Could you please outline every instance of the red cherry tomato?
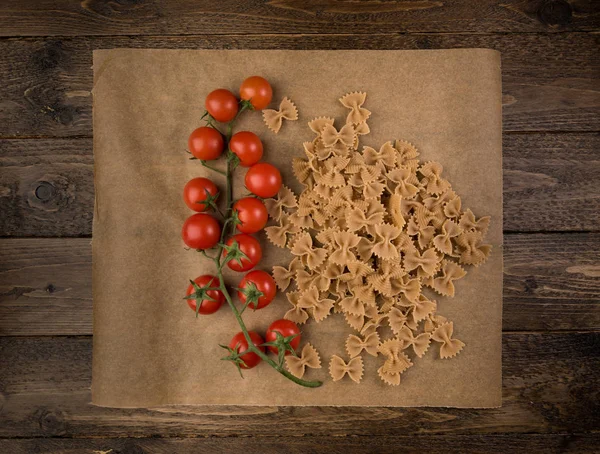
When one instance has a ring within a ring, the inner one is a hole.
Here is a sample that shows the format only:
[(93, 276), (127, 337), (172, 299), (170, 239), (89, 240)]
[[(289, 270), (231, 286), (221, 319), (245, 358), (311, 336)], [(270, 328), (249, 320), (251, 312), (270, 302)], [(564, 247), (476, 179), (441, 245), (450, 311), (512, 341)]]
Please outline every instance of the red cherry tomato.
[(189, 208), (194, 211), (200, 212), (208, 210), (210, 206), (202, 202), (206, 200), (209, 196), (215, 197), (218, 192), (216, 185), (210, 180), (206, 178), (198, 177), (192, 179), (185, 185), (183, 193), (184, 201)]
[(272, 302), (276, 294), (276, 284), (272, 276), (266, 272), (261, 270), (255, 270), (246, 274), (239, 285), (240, 291), (238, 291), (238, 298), (245, 304), (247, 300), (246, 290), (247, 293), (249, 291), (252, 283), (256, 290), (263, 293), (259, 298), (256, 307), (254, 303), (249, 303), (248, 306), (253, 309), (260, 309), (265, 307)]
[(224, 141), (220, 132), (211, 127), (201, 127), (194, 130), (189, 137), (188, 142), (188, 148), (192, 155), (198, 159), (205, 160), (213, 160), (218, 158), (222, 154), (224, 147)]
[[(237, 234), (231, 237), (227, 240), (226, 245), (231, 246), (235, 240), (236, 241), (240, 250), (247, 256), (247, 258), (233, 259), (228, 261), (227, 264), (230, 269), (240, 272), (247, 271), (253, 268), (262, 259), (262, 250), (259, 242), (253, 237), (247, 234)], [(227, 256), (227, 251), (223, 250), (223, 256)]]
[[(261, 362), (261, 358), (254, 352), (250, 352), (242, 354), (248, 350), (248, 343), (243, 333), (244, 332), (238, 332), (232, 339), (229, 344), (229, 347), (237, 353), (242, 353), (240, 357), (245, 364), (240, 364), (241, 369), (250, 369), (256, 367)], [(263, 338), (257, 333), (251, 330), (248, 334), (249, 334), (252, 343), (260, 349), (264, 353), (266, 350), (264, 346), (261, 346), (264, 342)]]
[(250, 234), (260, 231), (266, 224), (268, 220), (268, 212), (263, 202), (255, 197), (245, 197), (235, 202), (232, 209), (236, 212), (241, 223), (237, 225), (237, 229), (242, 232)]
[[(296, 335), (290, 342), (290, 346), (297, 352), (301, 339), (299, 327), (293, 322), (285, 319), (280, 319), (272, 323), (267, 330), (265, 338), (266, 342), (274, 342), (277, 338), (276, 332), (278, 332), (284, 337)], [(272, 353), (278, 354), (278, 348), (273, 346), (267, 346)], [(288, 350), (285, 355), (291, 354), (292, 353)]]
[[(197, 312), (200, 314), (211, 314), (217, 311), (221, 306), (225, 300), (223, 293), (219, 290), (211, 290), (206, 291), (206, 295), (214, 300), (214, 302), (207, 298), (200, 299), (200, 307)], [(217, 276), (207, 275), (202, 275), (193, 280), (200, 287), (220, 287), (220, 281)], [(187, 299), (187, 303), (192, 310), (196, 311), (198, 302), (198, 299)], [(192, 295), (196, 293), (195, 287), (191, 284), (190, 284), (187, 289), (186, 295)]]
[(218, 242), (220, 238), (221, 230), (219, 223), (210, 215), (202, 213), (198, 213), (189, 217), (185, 222), (182, 229), (182, 237), (185, 244), (189, 247), (195, 249), (208, 249), (214, 247)]
[(267, 107), (271, 101), (272, 97), (272, 88), (268, 81), (262, 77), (258, 76), (251, 76), (243, 81), (240, 88), (240, 95), (241, 99), (250, 101), (255, 110), (261, 110)]
[(240, 165), (244, 167), (249, 167), (257, 163), (261, 158), (263, 154), (263, 145), (259, 137), (254, 133), (247, 131), (241, 131), (233, 135), (229, 143), (229, 147), (232, 152), (237, 155), (240, 161)]
[(282, 181), (281, 175), (278, 169), (269, 163), (257, 163), (248, 170), (245, 177), (245, 187), (254, 194), (264, 198), (274, 197), (278, 192), (281, 187)]
[(223, 89), (218, 89), (209, 93), (205, 101), (205, 108), (214, 119), (220, 122), (225, 123), (229, 122), (234, 119), (238, 111), (238, 100), (229, 90)]

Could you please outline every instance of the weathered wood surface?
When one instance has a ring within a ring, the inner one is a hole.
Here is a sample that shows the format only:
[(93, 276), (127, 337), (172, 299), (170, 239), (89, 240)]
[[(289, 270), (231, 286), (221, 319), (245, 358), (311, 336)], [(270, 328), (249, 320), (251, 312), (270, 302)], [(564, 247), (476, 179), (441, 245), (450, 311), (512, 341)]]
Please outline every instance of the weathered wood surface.
[(174, 438), (50, 439), (16, 439), (0, 440), (0, 451), (12, 454), (28, 454), (40, 452), (47, 454), (67, 454), (84, 453), (107, 454), (140, 454), (145, 453), (162, 454), (229, 453), (242, 452), (246, 454), (261, 454), (275, 452), (290, 454), (322, 453), (333, 454), (373, 453), (380, 454), (395, 454), (399, 452), (448, 452), (502, 454), (514, 452), (529, 452), (537, 454), (546, 454), (563, 452), (576, 453), (592, 452), (600, 443), (600, 434), (521, 434), (499, 435), (424, 435), (360, 437), (295, 436), (289, 437), (251, 437), (245, 434), (239, 437)]
[(427, 32), (547, 32), (571, 30), (594, 30), (600, 23), (598, 8), (594, 8), (594, 2), (586, 0), (501, 0), (447, 0), (443, 1), (425, 0), (400, 1), (384, 0), (335, 0), (327, 2), (312, 0), (246, 0), (187, 0), (171, 2), (129, 0), (114, 2), (91, 0), (76, 2), (65, 0), (20, 0), (0, 4), (0, 36), (93, 35), (181, 35), (208, 33), (222, 34), (227, 33), (376, 33), (383, 30), (396, 33)]
[(0, 337), (0, 392), (3, 400), (0, 415), (0, 438), (53, 436), (68, 437), (109, 437), (178, 436), (245, 435), (272, 436), (274, 432), (286, 436), (391, 435), (434, 434), (443, 435), (474, 434), (595, 432), (600, 426), (599, 371), (600, 365), (600, 332), (584, 332), (580, 333), (534, 333), (504, 334), (503, 339), (503, 407), (494, 409), (408, 408), (367, 407), (277, 407), (205, 406), (167, 407), (151, 409), (115, 409), (90, 406), (91, 353), (92, 341), (90, 337)]
[[(504, 188), (504, 231), (600, 231), (600, 186), (597, 181), (600, 174), (600, 135), (596, 133), (549, 134), (506, 134), (503, 142)], [(87, 138), (70, 139), (20, 139), (0, 140), (0, 211), (4, 214), (0, 219), (0, 236), (74, 236), (91, 235), (94, 198), (92, 140)]]
[[(540, 331), (597, 329), (600, 325), (600, 234), (584, 234), (522, 234), (505, 236), (504, 306), (503, 327), (505, 331)], [(91, 258), (90, 238), (78, 239), (0, 239), (0, 336), (61, 335), (88, 335), (92, 333)]]
[(504, 107), (504, 131), (600, 131), (600, 90), (598, 82), (600, 67), (598, 50), (599, 36), (591, 33), (565, 33), (550, 36), (542, 34), (494, 35), (464, 34), (435, 34), (403, 35), (385, 34), (361, 35), (205, 35), (190, 37), (109, 37), (45, 39), (0, 39), (0, 74), (6, 75), (0, 87), (0, 137), (91, 136), (92, 49), (126, 47), (132, 48), (285, 49), (421, 49), (486, 47), (502, 51)]

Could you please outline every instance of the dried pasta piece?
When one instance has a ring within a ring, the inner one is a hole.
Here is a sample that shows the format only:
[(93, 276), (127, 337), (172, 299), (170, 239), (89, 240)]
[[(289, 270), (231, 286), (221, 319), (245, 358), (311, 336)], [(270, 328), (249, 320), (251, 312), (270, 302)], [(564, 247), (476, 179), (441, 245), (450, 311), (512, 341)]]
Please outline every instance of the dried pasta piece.
[(459, 222), (459, 225), (462, 230), (466, 232), (469, 231), (475, 231), (479, 233), (483, 236), (485, 236), (487, 232), (491, 218), (490, 216), (485, 216), (477, 220), (476, 220), (474, 215), (470, 209), (467, 209), (462, 215)]
[[(342, 171), (347, 165), (350, 159), (339, 156), (335, 156), (324, 161), (324, 165), (320, 172), (315, 174), (315, 181), (329, 188), (337, 188), (346, 185), (346, 180)], [(331, 197), (330, 193), (327, 197)]]
[(318, 117), (308, 122), (309, 128), (319, 136), (325, 127), (325, 126), (329, 125), (333, 126), (335, 119), (328, 117)]
[(345, 346), (350, 358), (360, 355), (363, 350), (372, 356), (378, 356), (378, 348), (380, 341), (378, 333), (376, 331), (371, 333), (363, 338), (352, 334), (347, 338)]
[(363, 154), (364, 160), (367, 165), (375, 165), (380, 167), (384, 171), (385, 171), (394, 167), (396, 163), (396, 152), (390, 141), (381, 146), (379, 152), (373, 148), (366, 145), (363, 149)]
[(359, 144), (360, 136), (369, 134), (370, 133), (370, 129), (366, 121), (354, 126), (354, 139), (352, 149), (357, 150), (359, 146)]
[(440, 315), (429, 314), (424, 320), (424, 331), (430, 333), (439, 327), (447, 322), (446, 318)]
[(308, 320), (309, 316), (308, 312), (304, 309), (298, 306), (298, 301), (302, 292), (296, 291), (294, 292), (289, 292), (285, 295), (292, 306), (292, 309), (290, 309), (285, 313), (284, 318), (288, 320), (292, 321), (298, 324), (304, 324)]
[(333, 239), (337, 247), (335, 249), (330, 255), (329, 260), (339, 265), (345, 265), (348, 263), (356, 261), (356, 255), (350, 250), (357, 246), (360, 240), (360, 236), (348, 231), (338, 231), (333, 233)]
[(391, 374), (400, 374), (413, 365), (408, 356), (402, 352), (404, 345), (403, 341), (397, 338), (392, 338), (381, 343), (378, 348), (379, 351), (386, 359), (383, 365), (383, 372)]
[(375, 242), (373, 246), (373, 254), (384, 259), (389, 259), (396, 258), (400, 255), (392, 242), (400, 235), (401, 231), (399, 228), (390, 224), (384, 223), (382, 224), (378, 224), (374, 226), (375, 234)]
[(326, 147), (330, 147), (337, 151), (342, 152), (346, 151), (353, 146), (354, 138), (354, 129), (352, 125), (346, 123), (339, 131), (332, 125), (326, 125), (321, 133), (323, 143)]
[(415, 300), (410, 300), (402, 298), (398, 299), (398, 305), (404, 307), (410, 308), (410, 315), (414, 323), (417, 323), (424, 319), (429, 315), (436, 311), (437, 307), (436, 301), (432, 301), (428, 299), (425, 295), (419, 294)]
[(461, 231), (460, 227), (454, 221), (447, 219), (442, 226), (442, 233), (433, 238), (433, 244), (436, 249), (440, 252), (444, 254), (451, 255), (453, 251), (452, 243), (451, 239), (460, 235)]
[(348, 211), (346, 218), (347, 228), (352, 232), (356, 232), (363, 229), (368, 233), (372, 235), (375, 233), (375, 226), (383, 223), (385, 208), (379, 201), (370, 201), (367, 206), (366, 210), (357, 207)]
[(445, 204), (443, 208), (444, 214), (447, 218), (455, 219), (460, 217), (461, 213), (461, 197), (456, 196)]
[(404, 326), (398, 334), (398, 338), (404, 342), (404, 348), (412, 347), (415, 353), (418, 357), (422, 357), (425, 353), (429, 347), (430, 343), (430, 334), (425, 332), (414, 336), (413, 331), (406, 326)]
[(365, 102), (367, 93), (361, 92), (353, 92), (345, 95), (341, 98), (339, 100), (343, 106), (350, 109), (346, 122), (348, 124), (352, 124), (357, 125), (366, 121), (372, 113), (362, 106)]
[(267, 127), (272, 131), (277, 134), (281, 128), (283, 119), (294, 121), (298, 119), (298, 110), (292, 101), (285, 96), (280, 103), (279, 110), (267, 109), (263, 109), (263, 119)]
[(419, 226), (415, 219), (414, 214), (409, 220), (406, 231), (409, 235), (417, 237), (417, 241), (420, 249), (426, 249), (431, 243), (433, 239), (436, 232), (434, 227), (432, 226), (419, 227)]
[(274, 266), (272, 270), (272, 274), (277, 286), (281, 291), (285, 291), (288, 287), (298, 271), (304, 268), (299, 258), (295, 257), (289, 264), (288, 268), (280, 266)]
[(418, 301), (421, 291), (421, 281), (417, 278), (412, 278), (408, 275), (404, 275), (394, 283), (395, 288), (399, 290), (395, 294), (400, 294), (408, 300), (413, 302)]
[(365, 200), (379, 199), (386, 187), (386, 185), (380, 181), (376, 180), (364, 184), (363, 189), (363, 196)]
[(311, 309), (313, 317), (317, 323), (325, 319), (332, 311), (335, 301), (327, 298), (321, 298), (319, 290), (316, 287), (312, 286), (304, 290), (298, 300), (298, 307), (305, 309)]
[(403, 168), (395, 168), (387, 172), (386, 176), (388, 180), (388, 186), (389, 190), (405, 199), (413, 199), (417, 194), (419, 190), (418, 186), (412, 183), (418, 183), (413, 181), (414, 173), (408, 168)]
[(339, 305), (342, 311), (350, 314), (356, 316), (365, 316), (365, 304), (361, 300), (356, 294), (352, 293), (353, 294), (347, 296), (340, 300)]
[(431, 335), (431, 339), (442, 344), (440, 347), (440, 358), (444, 359), (454, 357), (464, 348), (465, 344), (460, 340), (452, 338), (453, 332), (453, 322), (447, 322), (435, 329)]
[(279, 225), (265, 227), (265, 232), (270, 242), (277, 246), (281, 248), (285, 248), (288, 240), (288, 236), (296, 234), (300, 232), (300, 228), (298, 226), (291, 222), (289, 215), (281, 215), (279, 221)]
[(446, 190), (450, 186), (449, 182), (441, 177), (442, 172), (443, 168), (440, 163), (434, 162), (428, 162), (422, 166), (418, 171), (427, 179), (426, 188), (427, 193), (437, 195), (435, 194), (440, 194)]
[(308, 342), (303, 348), (299, 356), (289, 355), (285, 356), (286, 366), (291, 374), (298, 378), (302, 378), (304, 375), (307, 367), (316, 369), (321, 368), (321, 362), (320, 357), (316, 349)]
[(419, 153), (414, 145), (406, 141), (400, 140), (396, 140), (394, 144), (397, 154), (397, 166), (405, 166), (412, 170), (416, 172), (419, 164), (419, 160), (415, 158), (419, 157)]
[(361, 381), (363, 374), (363, 362), (362, 357), (358, 356), (351, 358), (347, 364), (341, 357), (334, 355), (331, 358), (329, 366), (329, 371), (333, 381), (339, 381), (346, 375), (357, 384)]
[(378, 374), (382, 381), (383, 381), (387, 384), (392, 386), (396, 386), (400, 385), (401, 375), (402, 374), (396, 373), (398, 374), (393, 374), (387, 371), (386, 370), (385, 366), (382, 366), (378, 368)]
[(401, 332), (404, 327), (414, 328), (417, 325), (412, 323), (412, 317), (409, 318), (407, 311), (403, 311), (396, 307), (390, 309), (388, 316), (388, 322), (390, 327), (396, 336)]
[(401, 229), (405, 226), (406, 222), (401, 210), (402, 196), (394, 192), (394, 193), (390, 195), (388, 202), (387, 209), (390, 216), (394, 225), (400, 229)]
[(367, 276), (367, 282), (371, 284), (376, 291), (385, 296), (391, 297), (400, 293), (403, 288), (403, 282), (399, 279), (406, 274), (399, 261), (385, 260), (379, 260), (377, 270), (373, 273)]
[(460, 279), (466, 276), (466, 271), (458, 264), (452, 261), (442, 261), (441, 276), (429, 278), (425, 284), (431, 287), (438, 293), (444, 296), (454, 297), (455, 292), (455, 287), (453, 281)]
[(367, 336), (377, 331), (379, 327), (383, 326), (384, 321), (388, 319), (388, 315), (378, 312), (376, 307), (372, 306), (368, 306), (365, 314), (369, 319), (364, 324), (360, 330), (360, 334), (363, 336)]
[(474, 231), (469, 231), (463, 233), (456, 238), (456, 242), (460, 255), (459, 262), (465, 264), (478, 266), (486, 260), (490, 253), (491, 249), (491, 245), (487, 245), (481, 244), (483, 236), (480, 232)]
[(283, 184), (281, 188), (278, 193), (276, 198), (265, 199), (264, 202), (270, 217), (278, 221), (281, 219), (282, 214), (284, 214), (284, 208), (292, 208), (297, 207), (297, 203), (296, 198), (292, 190)]
[(404, 258), (403, 265), (406, 271), (417, 270), (419, 277), (434, 275), (437, 270), (440, 258), (434, 248), (426, 249), (421, 255), (418, 251), (405, 255)]
[(292, 246), (291, 253), (297, 256), (301, 257), (302, 262), (311, 269), (315, 269), (324, 262), (327, 256), (327, 249), (314, 247), (312, 238), (310, 234), (306, 232), (297, 235), (297, 237)]

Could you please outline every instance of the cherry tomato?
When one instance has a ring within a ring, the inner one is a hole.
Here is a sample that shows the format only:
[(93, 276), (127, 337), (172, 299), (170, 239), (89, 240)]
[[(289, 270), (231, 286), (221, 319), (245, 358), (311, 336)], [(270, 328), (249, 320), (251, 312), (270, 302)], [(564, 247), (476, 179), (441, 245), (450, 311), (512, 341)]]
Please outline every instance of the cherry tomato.
[(269, 163), (257, 163), (248, 170), (245, 177), (245, 187), (257, 196), (265, 198), (274, 197), (278, 192), (282, 183), (281, 175), (278, 169)]
[(185, 222), (182, 229), (182, 237), (185, 244), (189, 247), (195, 249), (208, 249), (216, 245), (220, 239), (221, 229), (219, 223), (210, 215), (202, 213), (198, 213), (189, 217)]
[[(290, 342), (290, 345), (296, 352), (299, 346), (301, 338), (299, 327), (292, 321), (284, 319), (280, 319), (272, 323), (267, 330), (265, 338), (266, 342), (274, 342), (277, 338), (276, 332), (278, 332), (284, 337), (296, 335)], [(268, 346), (269, 350), (274, 354), (278, 354), (278, 348), (273, 346)], [(287, 350), (284, 355), (291, 355), (291, 351)]]
[(247, 300), (247, 296), (244, 291), (249, 292), (252, 283), (256, 290), (263, 293), (259, 298), (255, 308), (255, 303), (249, 303), (248, 306), (253, 309), (260, 309), (265, 307), (273, 301), (276, 293), (276, 284), (272, 276), (266, 272), (261, 270), (255, 270), (246, 274), (238, 286), (242, 290), (238, 292), (238, 298), (245, 304)]
[(234, 119), (238, 111), (238, 100), (229, 90), (223, 89), (218, 89), (209, 93), (205, 101), (205, 108), (214, 119), (220, 122), (225, 123), (229, 122)]
[(222, 154), (224, 147), (224, 141), (220, 132), (211, 127), (201, 127), (194, 130), (190, 135), (188, 141), (188, 147), (193, 156), (202, 160), (213, 160), (218, 158)]
[(268, 212), (263, 202), (255, 197), (245, 197), (235, 202), (232, 209), (236, 212), (241, 223), (237, 225), (237, 229), (241, 232), (250, 234), (260, 231), (266, 224), (268, 220)]
[(258, 76), (251, 76), (243, 81), (240, 88), (240, 96), (242, 100), (249, 100), (256, 111), (257, 110), (261, 110), (267, 107), (271, 101), (272, 97), (272, 88), (268, 81), (262, 77)]
[(255, 134), (249, 131), (241, 131), (233, 135), (229, 143), (229, 147), (232, 152), (237, 155), (240, 161), (240, 165), (244, 167), (249, 167), (257, 163), (261, 158), (263, 154), (263, 145), (259, 137)]
[[(231, 246), (235, 240), (236, 241), (240, 250), (247, 256), (247, 258), (233, 259), (228, 261), (227, 264), (230, 269), (240, 272), (247, 271), (253, 268), (262, 258), (262, 250), (259, 242), (253, 237), (247, 234), (237, 234), (231, 237), (227, 240), (226, 245)], [(227, 251), (223, 250), (223, 256), (227, 256)]]
[(214, 197), (218, 194), (218, 190), (215, 184), (207, 178), (198, 177), (192, 179), (185, 185), (183, 193), (184, 201), (189, 208), (194, 211), (200, 212), (208, 210), (210, 206), (204, 203), (198, 203), (205, 201), (209, 196)]
[[(248, 343), (243, 333), (244, 332), (238, 332), (232, 339), (229, 344), (229, 347), (237, 353), (245, 353), (248, 349)], [(241, 369), (250, 369), (256, 367), (261, 362), (261, 358), (254, 352), (249, 352), (241, 355), (239, 358), (243, 360), (245, 364), (240, 364)], [(257, 333), (251, 330), (248, 334), (249, 334), (252, 343), (260, 349), (264, 353), (266, 350), (264, 346), (261, 346), (264, 342), (263, 338)]]
[[(205, 293), (208, 297), (213, 299), (213, 301), (207, 298), (200, 299), (200, 307), (197, 312), (200, 314), (211, 314), (217, 311), (221, 306), (225, 300), (223, 293), (219, 290), (210, 290)], [(202, 275), (193, 280), (199, 287), (203, 287), (207, 286), (212, 287), (220, 287), (220, 281), (217, 276), (207, 275)], [(187, 299), (187, 303), (192, 310), (196, 311), (197, 307), (198, 299)], [(187, 289), (186, 295), (192, 295), (196, 293), (196, 289), (191, 283)]]

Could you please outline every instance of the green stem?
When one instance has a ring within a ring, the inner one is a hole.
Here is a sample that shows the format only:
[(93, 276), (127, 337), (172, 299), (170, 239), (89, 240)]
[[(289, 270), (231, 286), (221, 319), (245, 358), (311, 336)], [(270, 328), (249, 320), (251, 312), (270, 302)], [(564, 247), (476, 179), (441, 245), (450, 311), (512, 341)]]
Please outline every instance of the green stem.
[(257, 347), (253, 343), (248, 331), (242, 318), (231, 298), (224, 284), (223, 279), (222, 272), (219, 270), (219, 278), (221, 282), (221, 290), (225, 297), (241, 329), (248, 344), (248, 350), (256, 354), (282, 375), (297, 384), (305, 387), (314, 388), (318, 387), (322, 385), (322, 381), (308, 381), (296, 377), (280, 366)]
[[(304, 387), (315, 388), (322, 385), (322, 381), (310, 381), (297, 378), (269, 357), (264, 352), (254, 345), (247, 329), (241, 315), (234, 303), (231, 296), (224, 283), (224, 278), (222, 270), (225, 263), (222, 256), (223, 250), (223, 242), (232, 223), (232, 204), (233, 200), (232, 187), (232, 161), (228, 156), (225, 172), (211, 167), (202, 162), (203, 165), (224, 175), (226, 180), (225, 220), (222, 228), (220, 246), (219, 245), (217, 256), (213, 258), (206, 256), (215, 262), (220, 283), (220, 289), (227, 301), (233, 313), (248, 344), (248, 350), (256, 354), (282, 375), (293, 382)], [(235, 122), (241, 113), (248, 108), (248, 104), (243, 104), (235, 118), (227, 125), (226, 144), (227, 148), (231, 139)]]
[(222, 175), (226, 175), (227, 174), (223, 171), (219, 169), (213, 167), (208, 164), (204, 161), (201, 161), (201, 164), (205, 167), (209, 169)]

